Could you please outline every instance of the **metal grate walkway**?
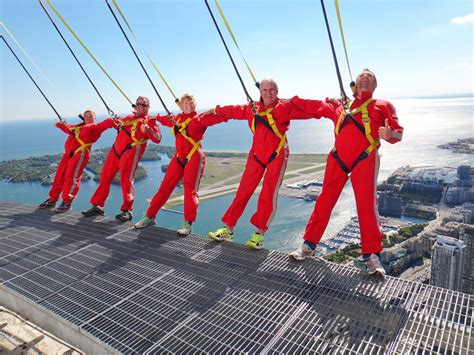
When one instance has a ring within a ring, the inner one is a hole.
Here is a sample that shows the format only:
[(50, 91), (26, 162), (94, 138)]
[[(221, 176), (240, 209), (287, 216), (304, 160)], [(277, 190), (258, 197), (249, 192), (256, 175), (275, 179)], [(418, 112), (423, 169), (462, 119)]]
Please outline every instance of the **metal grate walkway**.
[[(86, 219), (77, 213), (57, 214), (23, 205), (0, 203), (0, 301), (15, 309), (26, 303), (30, 312), (55, 320), (63, 332), (71, 329), (69, 339), (77, 334), (91, 339), (110, 352), (135, 353), (244, 352), (255, 353), (398, 354), (417, 353), (472, 354), (474, 350), (473, 329), (473, 296), (457, 292), (389, 277), (384, 282), (361, 275), (357, 269), (341, 266), (316, 259), (302, 263), (291, 262), (286, 254), (269, 250), (253, 251), (232, 243), (215, 243), (195, 234), (181, 239), (172, 231), (156, 227), (138, 231), (105, 217)], [(39, 324), (49, 329), (55, 324)]]

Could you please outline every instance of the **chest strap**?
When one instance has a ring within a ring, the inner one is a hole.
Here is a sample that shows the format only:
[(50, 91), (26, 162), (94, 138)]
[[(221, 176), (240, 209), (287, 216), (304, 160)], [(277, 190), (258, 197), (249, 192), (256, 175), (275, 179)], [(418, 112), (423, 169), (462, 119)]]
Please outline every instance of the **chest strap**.
[(180, 133), (193, 147), (182, 161), (179, 157), (178, 152), (176, 152), (176, 157), (178, 162), (183, 168), (186, 164), (192, 157), (197, 150), (202, 147), (201, 145), (201, 141), (196, 141), (188, 135), (186, 129), (192, 119), (191, 117), (187, 118), (183, 123), (177, 122), (171, 129), (173, 136), (176, 137)]
[(80, 131), (82, 127), (82, 124), (81, 126), (77, 126), (70, 130), (70, 133), (75, 139), (79, 144), (79, 147), (74, 150), (74, 151), (70, 153), (70, 157), (72, 157), (77, 153), (82, 150), (90, 151), (89, 147), (92, 146), (92, 143), (85, 143), (80, 137)]
[[(286, 133), (281, 134), (276, 125), (276, 123), (271, 113), (274, 108), (270, 108), (266, 110), (258, 113), (254, 115), (252, 122), (251, 129), (254, 134), (258, 123), (262, 124), (273, 132), (280, 140), (279, 144), (276, 150), (273, 152), (268, 161), (267, 164), (265, 164), (259, 160), (254, 153), (254, 157), (258, 163), (264, 167), (277, 157), (286, 143), (287, 141)], [(267, 118), (266, 120), (264, 119), (265, 115)]]
[(128, 150), (131, 149), (136, 146), (141, 145), (146, 143), (146, 139), (144, 139), (140, 140), (136, 138), (136, 133), (139, 122), (143, 122), (143, 118), (135, 118), (137, 119), (130, 120), (122, 124), (122, 127), (127, 126), (131, 126), (130, 131), (129, 133), (126, 129), (120, 128), (119, 132), (122, 131), (129, 136), (132, 141), (131, 143), (127, 144), (127, 146), (120, 152), (119, 153), (116, 149), (114, 144), (113, 146), (113, 150), (119, 160), (123, 154)]
[[(340, 158), (335, 147), (332, 149), (331, 154), (336, 160), (338, 164), (345, 173), (348, 174), (353, 170), (358, 163), (369, 156), (369, 154), (380, 146), (380, 140), (372, 138), (370, 122), (371, 122), (368, 112), (368, 106), (374, 99), (370, 98), (353, 110), (342, 110), (335, 127), (335, 135), (337, 137), (344, 126), (350, 121), (352, 121), (365, 137), (369, 143), (369, 145), (359, 156), (354, 162), (350, 168), (346, 166)], [(363, 126), (355, 120), (354, 116), (359, 113), (361, 113)], [(352, 101), (349, 106), (352, 104)]]

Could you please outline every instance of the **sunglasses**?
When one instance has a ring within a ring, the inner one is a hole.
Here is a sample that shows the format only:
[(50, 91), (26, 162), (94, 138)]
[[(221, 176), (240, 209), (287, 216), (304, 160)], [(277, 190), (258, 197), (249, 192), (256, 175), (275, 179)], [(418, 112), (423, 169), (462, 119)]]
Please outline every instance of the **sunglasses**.
[(132, 104), (133, 109), (134, 108), (137, 106), (147, 107), (150, 105), (138, 102), (134, 104)]

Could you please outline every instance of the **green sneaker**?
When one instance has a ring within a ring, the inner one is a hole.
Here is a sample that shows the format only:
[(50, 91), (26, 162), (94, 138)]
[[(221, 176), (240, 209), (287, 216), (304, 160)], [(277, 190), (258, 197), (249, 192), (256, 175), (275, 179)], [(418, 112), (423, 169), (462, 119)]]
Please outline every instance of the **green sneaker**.
[(143, 218), (136, 223), (135, 223), (133, 227), (136, 229), (142, 229), (154, 224), (155, 224), (155, 219), (149, 217), (145, 215)]
[(257, 234), (259, 233), (254, 233), (251, 237), (244, 245), (252, 249), (256, 249), (259, 250), (263, 248), (263, 245), (264, 239), (263, 235)]
[(192, 229), (192, 223), (185, 221), (180, 229), (177, 230), (177, 234), (181, 236), (186, 236), (190, 234)]
[(233, 241), (233, 232), (230, 231), (227, 227), (223, 227), (214, 232), (209, 232), (208, 235), (209, 238), (214, 240), (217, 241)]

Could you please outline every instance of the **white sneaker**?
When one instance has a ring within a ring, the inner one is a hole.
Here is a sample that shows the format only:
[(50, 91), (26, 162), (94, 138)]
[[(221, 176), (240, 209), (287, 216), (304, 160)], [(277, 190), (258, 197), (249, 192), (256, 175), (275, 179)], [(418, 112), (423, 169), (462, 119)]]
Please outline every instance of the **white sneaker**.
[(315, 253), (315, 251), (309, 247), (306, 243), (303, 243), (299, 248), (289, 254), (289, 256), (295, 260), (300, 261), (302, 261), (309, 257), (313, 257)]
[(177, 234), (181, 236), (186, 236), (190, 234), (192, 230), (192, 223), (185, 221), (180, 229), (177, 230)]
[(385, 276), (386, 273), (381, 263), (380, 258), (376, 255), (378, 254), (371, 254), (370, 256), (365, 262), (367, 269), (367, 273), (370, 275), (374, 275), (376, 274), (381, 276)]
[(151, 218), (150, 218), (145, 215), (143, 218), (136, 223), (134, 224), (134, 228), (137, 229), (142, 229), (154, 224), (155, 224), (155, 219)]

